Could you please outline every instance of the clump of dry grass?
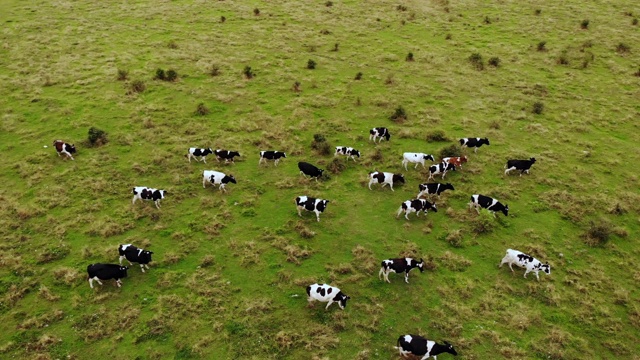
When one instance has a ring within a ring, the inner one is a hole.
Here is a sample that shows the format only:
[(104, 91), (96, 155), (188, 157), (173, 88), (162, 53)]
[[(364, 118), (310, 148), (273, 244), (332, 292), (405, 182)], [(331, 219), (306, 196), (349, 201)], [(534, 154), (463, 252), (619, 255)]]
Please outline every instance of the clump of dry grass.
[(294, 229), (298, 232), (301, 237), (307, 239), (312, 238), (317, 234), (304, 224), (304, 222), (300, 221), (298, 221), (295, 226)]
[(43, 285), (41, 285), (38, 292), (38, 295), (43, 298), (47, 300), (47, 301), (54, 302), (60, 299), (60, 296), (53, 294), (49, 288)]
[(462, 247), (463, 233), (461, 229), (455, 229), (457, 230), (452, 230), (448, 232), (445, 238), (445, 239), (448, 243), (454, 247)]
[(60, 267), (53, 270), (53, 275), (54, 283), (60, 285), (64, 285), (71, 286), (79, 283), (80, 279), (86, 279), (86, 276), (81, 273), (76, 269), (68, 267)]
[(378, 269), (379, 263), (378, 259), (374, 256), (374, 252), (368, 249), (361, 245), (356, 245), (351, 252), (354, 257), (352, 263), (355, 268), (360, 271), (370, 274), (374, 273)]
[(465, 256), (455, 254), (450, 252), (451, 251), (447, 251), (437, 258), (443, 266), (452, 271), (465, 271), (473, 262), (469, 260), (464, 257)]
[(488, 211), (482, 210), (479, 214), (471, 219), (470, 224), (470, 231), (476, 235), (491, 233), (497, 226), (496, 221), (492, 214)]
[(32, 317), (25, 320), (16, 327), (19, 329), (43, 328), (50, 325), (63, 319), (65, 315), (63, 311), (59, 309), (57, 309), (47, 313), (41, 315)]
[(613, 225), (607, 220), (602, 219), (597, 221), (590, 221), (589, 225), (586, 231), (582, 235), (584, 240), (587, 245), (592, 246), (604, 246), (609, 240), (612, 234)]
[(426, 137), (426, 141), (429, 142), (447, 142), (451, 141), (450, 139), (443, 130), (433, 130), (427, 133)]
[(70, 249), (68, 245), (63, 243), (60, 243), (56, 245), (51, 245), (44, 249), (37, 255), (36, 260), (38, 264), (42, 264), (57, 260), (63, 259), (70, 253)]
[(347, 167), (345, 163), (342, 159), (337, 158), (333, 158), (331, 162), (326, 166), (327, 170), (331, 172), (333, 174), (339, 174), (344, 171)]

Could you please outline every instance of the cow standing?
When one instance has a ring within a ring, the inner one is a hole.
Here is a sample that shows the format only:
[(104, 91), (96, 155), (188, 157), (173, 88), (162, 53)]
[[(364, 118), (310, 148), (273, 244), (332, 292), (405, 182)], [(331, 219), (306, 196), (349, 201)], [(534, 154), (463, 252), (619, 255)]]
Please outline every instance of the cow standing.
[[(189, 162), (191, 162), (191, 158), (195, 159), (197, 161), (201, 161), (205, 163), (206, 163), (206, 156), (213, 153), (213, 150), (210, 148), (189, 148), (188, 152), (186, 156), (188, 158)], [(200, 157), (200, 160), (197, 158)]]
[(447, 190), (455, 190), (451, 183), (442, 184), (444, 183), (424, 183), (419, 185), (419, 192), (416, 198), (419, 198), (425, 194), (430, 195), (437, 195), (439, 199), (441, 193)]
[(443, 180), (447, 172), (448, 171), (456, 171), (456, 167), (454, 164), (442, 162), (442, 163), (434, 165), (429, 166), (429, 175), (428, 180), (432, 180), (434, 175), (442, 174), (442, 178)]
[(361, 158), (360, 157), (360, 151), (357, 150), (351, 147), (336, 146), (334, 156), (341, 155), (347, 156), (347, 162), (349, 158), (350, 158), (354, 160), (355, 163), (356, 161), (355, 157)]
[(327, 200), (319, 199), (305, 196), (299, 196), (294, 199), (295, 203), (296, 203), (298, 214), (302, 218), (301, 210), (311, 211), (315, 213), (317, 218), (318, 223), (320, 220), (318, 215), (326, 210), (327, 204), (331, 201)]
[(368, 174), (370, 179), (368, 186), (370, 190), (373, 183), (381, 183), (383, 187), (389, 185), (393, 192), (393, 183), (400, 183), (404, 184), (405, 182), (404, 176), (401, 174), (395, 174), (387, 172), (382, 172), (376, 171)]
[(157, 208), (160, 208), (159, 204), (161, 199), (165, 197), (167, 193), (165, 190), (160, 190), (152, 188), (142, 187), (134, 187), (132, 191), (133, 195), (132, 204), (134, 204), (138, 199), (143, 200), (152, 200)]
[(325, 310), (329, 307), (332, 303), (337, 302), (340, 308), (344, 310), (350, 297), (344, 294), (339, 288), (330, 286), (325, 284), (316, 284), (309, 285), (306, 290), (308, 297), (309, 306), (312, 306), (312, 301), (328, 302), (327, 307), (326, 305)]
[(475, 148), (473, 152), (477, 153), (478, 148), (482, 146), (483, 144), (490, 145), (489, 140), (488, 138), (461, 138), (463, 139), (459, 139), (459, 140), (461, 147), (464, 147)]
[(226, 192), (226, 184), (231, 183), (237, 184), (235, 177), (232, 175), (227, 175), (221, 172), (210, 170), (204, 170), (203, 173), (203, 188), (206, 188), (206, 184), (207, 182), (211, 183), (214, 187), (218, 184), (220, 191)]
[(65, 159), (69, 158), (72, 160), (74, 160), (72, 153), (76, 153), (76, 149), (74, 145), (75, 144), (68, 144), (61, 140), (54, 140), (53, 142), (53, 146), (56, 150), (59, 157), (62, 153), (65, 157)]
[(407, 168), (407, 164), (410, 163), (414, 163), (416, 164), (414, 168), (415, 169), (420, 163), (425, 169), (425, 160), (428, 160), (435, 161), (433, 156), (429, 154), (421, 153), (411, 153), (405, 152), (407, 153), (403, 153), (403, 159), (402, 164), (405, 168), (405, 170), (409, 170)]
[(414, 359), (427, 360), (430, 356), (437, 360), (437, 355), (444, 353), (449, 353), (455, 356), (458, 354), (451, 344), (444, 340), (444, 344), (439, 344), (434, 341), (428, 340), (422, 336), (409, 334), (407, 335), (403, 335), (398, 338), (397, 344), (397, 348), (399, 351), (401, 357), (406, 358), (410, 356)]
[(286, 154), (284, 152), (276, 151), (260, 151), (260, 155), (259, 166), (264, 160), (265, 164), (268, 160), (273, 160), (275, 165), (276, 167), (281, 158), (286, 158)]
[(550, 275), (550, 266), (548, 263), (542, 264), (540, 261), (529, 255), (519, 251), (510, 249), (507, 249), (506, 253), (499, 266), (500, 268), (506, 262), (513, 273), (512, 264), (514, 264), (518, 266), (526, 269), (524, 275), (525, 279), (528, 273), (533, 271), (535, 274), (538, 281), (539, 281), (539, 277), (538, 273), (541, 269), (545, 274)]
[(450, 163), (456, 166), (462, 168), (462, 164), (467, 162), (468, 161), (468, 157), (466, 156), (462, 156), (460, 157), (446, 157), (442, 159), (442, 162), (446, 163)]
[(106, 280), (115, 279), (117, 287), (121, 287), (121, 279), (127, 277), (127, 272), (128, 268), (117, 264), (104, 264), (98, 263), (88, 265), (87, 269), (88, 275), (88, 280), (91, 288), (93, 288), (93, 281), (96, 280), (101, 286), (102, 284), (101, 280)]
[(218, 162), (222, 159), (226, 162), (230, 162), (235, 163), (234, 158), (234, 157), (239, 156), (241, 156), (239, 152), (237, 151), (231, 151), (222, 149), (218, 149), (214, 151), (214, 153)]
[(387, 128), (385, 127), (377, 127), (370, 130), (370, 139), (371, 141), (372, 139), (375, 144), (377, 138), (380, 137), (379, 143), (380, 142), (384, 139), (383, 138), (387, 141), (389, 141), (391, 136)]
[(392, 272), (399, 274), (403, 272), (405, 273), (405, 282), (408, 283), (409, 272), (414, 268), (418, 268), (420, 272), (424, 272), (424, 263), (422, 258), (419, 262), (411, 258), (398, 258), (394, 259), (383, 260), (381, 263), (381, 268), (379, 272), (379, 280), (384, 276), (384, 280), (390, 283), (388, 276)]
[(475, 207), (476, 210), (479, 214), (479, 208), (481, 207), (486, 209), (492, 212), (494, 217), (496, 216), (495, 213), (496, 211), (500, 211), (506, 216), (508, 216), (509, 207), (500, 203), (499, 201), (493, 198), (486, 196), (478, 194), (473, 194), (469, 204), (469, 208)]
[(323, 174), (324, 169), (320, 169), (313, 165), (309, 163), (305, 162), (299, 162), (298, 165), (300, 172), (303, 176), (308, 176), (314, 178), (315, 178), (316, 182)]
[(422, 199), (414, 199), (412, 200), (408, 200), (402, 203), (398, 210), (396, 218), (398, 218), (403, 211), (405, 212), (405, 218), (409, 221), (408, 215), (413, 212), (415, 212), (417, 217), (422, 210), (426, 215), (429, 209), (434, 210), (432, 211), (437, 212), (436, 205), (429, 202), (429, 201)]
[(141, 249), (136, 247), (131, 244), (126, 244), (122, 245), (119, 245), (118, 250), (120, 256), (119, 260), (120, 266), (125, 258), (131, 266), (133, 261), (139, 264), (143, 273), (145, 272), (145, 267), (149, 270), (149, 264), (152, 260), (152, 256), (153, 252)]
[(520, 170), (521, 172), (520, 176), (522, 176), (522, 174), (526, 172), (528, 174), (531, 167), (536, 161), (536, 159), (532, 157), (528, 160), (508, 160), (506, 165), (505, 166), (505, 170), (504, 174), (507, 175), (509, 171), (516, 170)]

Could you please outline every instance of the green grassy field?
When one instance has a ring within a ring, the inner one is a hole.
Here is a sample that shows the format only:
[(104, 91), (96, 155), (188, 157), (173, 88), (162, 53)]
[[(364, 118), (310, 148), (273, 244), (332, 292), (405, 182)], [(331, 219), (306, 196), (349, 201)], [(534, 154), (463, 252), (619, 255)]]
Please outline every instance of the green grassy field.
[[(0, 359), (398, 359), (395, 340), (408, 332), (453, 343), (461, 359), (640, 359), (639, 181), (640, 53), (640, 5), (634, 1), (400, 1), (206, 1), (46, 2), (7, 0), (0, 3), (0, 168)], [(409, 220), (394, 218), (400, 203), (415, 197), (428, 172), (401, 168), (402, 152), (439, 153), (462, 137), (486, 137), (492, 144), (466, 153), (470, 159), (462, 170), (446, 176), (456, 189), (437, 200), (438, 212)], [(90, 290), (85, 277), (88, 263), (118, 263), (117, 246), (129, 242), (155, 252), (150, 271), (143, 274), (135, 264), (119, 289), (111, 281)], [(497, 267), (507, 248), (519, 249), (551, 264), (551, 275), (527, 276)], [(381, 260), (401, 256), (424, 257), (429, 270), (411, 272), (409, 285), (396, 274), (388, 285), (376, 277)], [(346, 309), (307, 306), (305, 286), (317, 282), (328, 282), (352, 297)], [(190, 146), (235, 149), (243, 155), (236, 164), (188, 162), (184, 156)], [(508, 218), (467, 210), (468, 198), (477, 193), (493, 196), (511, 207)], [(331, 200), (319, 223), (311, 212), (298, 218), (293, 199), (302, 194)], [(169, 191), (160, 211), (148, 202), (131, 205), (131, 187), (144, 185)], [(367, 189), (367, 174), (375, 170), (405, 173), (405, 186)], [(201, 185), (205, 168), (233, 174), (239, 183), (229, 185), (227, 194)], [(529, 176), (502, 175), (507, 158), (537, 158)], [(307, 161), (335, 171), (319, 183), (299, 176), (297, 161)], [(51, 147), (54, 138), (77, 144), (76, 161), (64, 161)], [(284, 150), (288, 157), (277, 166), (258, 166), (259, 150)], [(333, 146), (353, 146), (364, 154), (357, 163), (333, 158)], [(369, 128), (388, 126), (392, 141), (375, 144), (367, 140)], [(86, 136), (92, 126), (108, 132), (108, 143), (91, 148)], [(324, 136), (332, 151), (325, 155), (311, 148), (315, 133)], [(175, 82), (154, 80), (158, 68), (179, 73)], [(400, 105), (409, 118), (398, 123), (388, 119)], [(426, 141), (440, 130), (446, 141)], [(256, 74), (251, 80), (242, 75), (246, 65)], [(147, 88), (139, 93), (131, 90), (137, 80)], [(205, 115), (195, 114), (200, 103), (210, 111)], [(469, 61), (473, 53), (482, 56), (479, 64)], [(540, 114), (533, 113), (534, 103), (544, 105)], [(118, 80), (118, 71), (127, 71), (126, 80)]]

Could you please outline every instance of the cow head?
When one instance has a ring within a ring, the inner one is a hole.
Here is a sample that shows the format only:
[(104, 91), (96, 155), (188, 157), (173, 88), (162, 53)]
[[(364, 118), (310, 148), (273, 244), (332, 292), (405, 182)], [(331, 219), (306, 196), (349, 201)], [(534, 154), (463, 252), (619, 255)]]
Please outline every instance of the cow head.
[(150, 256), (154, 253), (153, 252), (144, 250), (145, 251), (142, 251), (140, 255), (141, 255), (142, 260), (147, 260), (145, 261), (150, 262), (152, 261), (152, 257)]
[(536, 161), (536, 159), (532, 157), (531, 157), (529, 161), (532, 163), (530, 164), (534, 164)]
[(445, 183), (447, 184), (442, 184), (444, 189), (446, 189), (455, 190), (452, 184), (450, 183)]
[(502, 213), (506, 216), (508, 216), (508, 213), (509, 209), (508, 205), (505, 205), (503, 211), (502, 209)]
[(339, 305), (341, 309), (345, 309), (347, 304), (347, 300), (351, 299), (350, 298), (350, 297), (341, 292), (339, 292), (334, 299), (334, 301), (338, 301), (338, 305)]
[(429, 208), (435, 212), (437, 212), (438, 211), (435, 203), (431, 204), (432, 203), (427, 203), (431, 206)]
[(282, 158), (286, 158), (286, 153), (282, 152), (281, 151), (282, 157)]
[(66, 144), (65, 148), (66, 148), (65, 150), (70, 153), (76, 153), (76, 149), (74, 144)]
[(232, 157), (237, 156), (241, 156), (239, 152), (236, 151), (232, 151), (228, 154)]
[(466, 163), (468, 160), (467, 156), (464, 156), (460, 157), (461, 164), (462, 163)]
[(431, 155), (424, 155), (423, 158), (424, 160), (428, 160), (435, 161), (434, 157)]
[(550, 266), (547, 261), (547, 263), (543, 264), (540, 265), (540, 269), (545, 273), (548, 275), (550, 275)]
[(387, 131), (384, 137), (385, 137), (386, 141), (389, 141), (391, 136), (389, 132), (388, 133), (388, 129)]
[(396, 182), (404, 184), (405, 183), (405, 179), (403, 174), (394, 174), (392, 180), (395, 184)]
[(421, 271), (419, 272), (424, 272), (424, 262), (422, 258), (421, 258), (419, 262), (416, 264), (417, 268)]
[(445, 352), (447, 352), (455, 356), (457, 356), (457, 352), (456, 351), (450, 343), (446, 341), (443, 341), (445, 348)]
[(486, 145), (490, 145), (489, 140), (488, 138), (483, 138), (485, 139), (481, 139)]
[(227, 181), (235, 184), (237, 184), (235, 177), (232, 175), (226, 175), (225, 179), (229, 180)]
[(353, 151), (352, 149), (352, 156), (356, 156), (356, 157), (360, 158), (360, 151), (354, 149)]
[(127, 270), (130, 268), (127, 266), (120, 266), (119, 271), (120, 269), (121, 273), (120, 275), (123, 277), (127, 277)]

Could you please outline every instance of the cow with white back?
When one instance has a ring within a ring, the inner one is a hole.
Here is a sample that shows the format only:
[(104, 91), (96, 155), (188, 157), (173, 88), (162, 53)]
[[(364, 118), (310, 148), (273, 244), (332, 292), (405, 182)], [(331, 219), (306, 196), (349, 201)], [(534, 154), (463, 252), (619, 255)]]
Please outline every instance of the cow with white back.
[(398, 218), (403, 211), (405, 212), (405, 218), (409, 221), (408, 215), (414, 211), (418, 217), (421, 210), (426, 215), (429, 209), (434, 210), (432, 211), (437, 212), (436, 205), (426, 200), (422, 199), (414, 199), (412, 200), (408, 200), (402, 203), (398, 210), (396, 218)]
[(235, 163), (234, 158), (234, 157), (239, 156), (241, 156), (239, 152), (237, 151), (231, 151), (222, 149), (218, 149), (214, 151), (214, 153), (218, 162), (222, 159), (226, 162), (230, 162)]
[(478, 148), (485, 144), (489, 146), (490, 145), (489, 140), (489, 139), (485, 137), (486, 138), (463, 138), (459, 139), (460, 144), (463, 148), (464, 147), (474, 148), (474, 152), (477, 153)]
[(336, 146), (334, 156), (341, 155), (347, 156), (347, 162), (349, 158), (350, 158), (354, 160), (355, 163), (356, 161), (355, 157), (361, 158), (360, 157), (360, 151), (357, 150), (351, 147)]
[(153, 252), (141, 249), (136, 247), (131, 244), (126, 244), (122, 245), (119, 245), (118, 250), (120, 256), (119, 260), (120, 266), (125, 258), (131, 266), (133, 261), (139, 264), (143, 273), (145, 272), (145, 267), (149, 270), (149, 264), (152, 260), (152, 256)]
[(451, 344), (446, 341), (444, 341), (442, 345), (418, 335), (407, 334), (399, 337), (397, 343), (397, 348), (399, 351), (401, 357), (414, 359), (425, 360), (432, 356), (436, 360), (437, 360), (437, 355), (444, 353), (449, 353), (455, 356), (458, 354)]
[(446, 157), (442, 159), (442, 162), (446, 163), (450, 163), (456, 166), (457, 167), (462, 168), (462, 164), (467, 162), (468, 160), (467, 156), (462, 156), (460, 157)]
[(93, 280), (97, 281), (101, 286), (102, 284), (101, 280), (106, 280), (115, 279), (117, 287), (121, 287), (121, 279), (127, 277), (127, 273), (128, 267), (123, 266), (116, 264), (105, 264), (97, 263), (88, 265), (87, 269), (88, 275), (88, 280), (91, 288), (93, 288)]
[(274, 161), (274, 164), (276, 167), (281, 158), (286, 158), (286, 153), (278, 151), (260, 151), (260, 156), (259, 165), (264, 161), (265, 163), (270, 160)]
[(496, 211), (500, 211), (506, 216), (508, 216), (509, 207), (500, 203), (499, 201), (493, 198), (479, 194), (473, 194), (469, 204), (469, 208), (475, 207), (476, 210), (479, 214), (479, 209), (482, 208), (486, 209), (492, 212), (494, 217), (496, 216), (495, 213)]
[(379, 142), (383, 141), (383, 137), (386, 141), (389, 141), (391, 136), (387, 128), (385, 127), (377, 127), (370, 130), (370, 140), (373, 140), (374, 144), (379, 136), (380, 139)]
[(381, 268), (379, 272), (379, 280), (384, 276), (384, 280), (390, 283), (388, 276), (391, 272), (399, 274), (404, 272), (405, 274), (404, 278), (406, 283), (408, 283), (409, 272), (414, 268), (418, 268), (420, 272), (424, 272), (424, 263), (422, 258), (418, 261), (411, 258), (398, 258), (394, 259), (383, 260), (381, 263)]
[(443, 180), (445, 176), (448, 171), (456, 171), (456, 167), (454, 164), (442, 162), (442, 163), (434, 165), (429, 166), (429, 175), (428, 180), (432, 180), (434, 175), (442, 174), (442, 178)]
[(424, 195), (437, 195), (439, 199), (441, 193), (447, 190), (455, 190), (451, 183), (424, 183), (419, 185), (419, 192), (416, 198), (419, 198)]
[(132, 204), (134, 204), (138, 199), (143, 200), (149, 200), (153, 201), (157, 208), (160, 208), (159, 204), (161, 199), (165, 197), (168, 192), (164, 190), (160, 190), (152, 188), (144, 187), (134, 187), (132, 191), (133, 195)]
[(368, 186), (370, 190), (373, 183), (378, 183), (382, 184), (382, 188), (388, 184), (393, 192), (393, 183), (400, 183), (405, 184), (405, 177), (401, 174), (396, 174), (388, 172), (382, 172), (376, 171), (369, 173), (369, 182)]
[(402, 164), (405, 168), (405, 170), (409, 170), (407, 168), (407, 164), (410, 163), (414, 163), (416, 164), (414, 168), (415, 169), (420, 163), (425, 169), (425, 160), (431, 160), (432, 162), (436, 160), (434, 158), (432, 155), (423, 153), (410, 153), (407, 152), (403, 153), (403, 159)]
[(299, 162), (298, 165), (300, 172), (303, 176), (308, 176), (312, 178), (315, 178), (316, 182), (323, 174), (324, 169), (320, 169), (313, 165), (309, 163), (305, 162)]
[(326, 305), (325, 310), (329, 307), (332, 303), (337, 302), (340, 308), (344, 310), (350, 297), (344, 294), (339, 288), (330, 286), (326, 284), (316, 284), (309, 285), (306, 290), (308, 297), (309, 306), (312, 306), (313, 301), (328, 302), (327, 307)]
[[(188, 158), (189, 162), (191, 162), (191, 158), (195, 159), (197, 161), (201, 161), (205, 163), (206, 163), (206, 156), (213, 153), (213, 150), (210, 148), (189, 148), (188, 152), (186, 156)], [(200, 157), (200, 160), (197, 158)]]
[(550, 275), (550, 265), (547, 263), (543, 264), (538, 260), (531, 256), (520, 251), (511, 249), (507, 249), (506, 253), (499, 266), (500, 268), (506, 262), (513, 273), (515, 271), (511, 268), (513, 264), (526, 269), (524, 275), (525, 279), (528, 273), (533, 271), (535, 274), (538, 281), (539, 281), (539, 277), (538, 272), (542, 270), (545, 274)]
[(504, 173), (506, 176), (510, 171), (514, 170), (518, 170), (521, 171), (520, 176), (522, 176), (522, 174), (526, 172), (528, 174), (531, 167), (536, 161), (536, 159), (532, 157), (528, 160), (508, 160), (506, 165), (505, 168), (506, 169)]
[(318, 223), (320, 220), (318, 215), (326, 210), (327, 205), (330, 201), (328, 200), (320, 199), (304, 196), (297, 196), (294, 201), (296, 203), (298, 214), (302, 218), (301, 210), (305, 209), (303, 210), (314, 212), (316, 215)]
[(231, 183), (237, 184), (235, 177), (232, 175), (227, 175), (221, 172), (210, 170), (203, 170), (203, 188), (206, 188), (206, 183), (208, 182), (214, 186), (219, 185), (220, 191), (226, 192), (226, 184)]
[(54, 140), (53, 142), (53, 146), (56, 150), (59, 157), (62, 153), (65, 157), (65, 159), (70, 158), (71, 160), (75, 160), (71, 154), (76, 153), (76, 149), (74, 145), (75, 144), (69, 144), (61, 140)]

